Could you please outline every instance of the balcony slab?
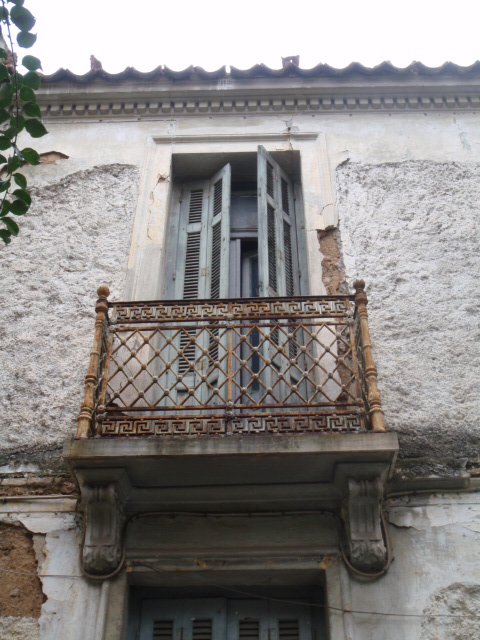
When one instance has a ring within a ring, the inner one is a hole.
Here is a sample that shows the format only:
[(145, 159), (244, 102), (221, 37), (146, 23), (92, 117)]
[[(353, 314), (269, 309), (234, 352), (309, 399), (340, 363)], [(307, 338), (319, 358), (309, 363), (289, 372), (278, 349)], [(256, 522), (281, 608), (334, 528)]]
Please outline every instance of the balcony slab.
[(230, 438), (216, 437), (183, 438), (179, 437), (151, 438), (96, 438), (66, 441), (64, 448), (64, 459), (80, 486), (120, 483), (125, 497), (125, 513), (132, 514), (152, 511), (167, 512), (184, 511), (221, 512), (276, 511), (283, 510), (340, 509), (343, 479), (351, 476), (367, 480), (379, 477), (384, 485), (392, 473), (398, 450), (397, 434), (368, 432), (355, 434), (334, 434), (275, 436), (265, 435)]

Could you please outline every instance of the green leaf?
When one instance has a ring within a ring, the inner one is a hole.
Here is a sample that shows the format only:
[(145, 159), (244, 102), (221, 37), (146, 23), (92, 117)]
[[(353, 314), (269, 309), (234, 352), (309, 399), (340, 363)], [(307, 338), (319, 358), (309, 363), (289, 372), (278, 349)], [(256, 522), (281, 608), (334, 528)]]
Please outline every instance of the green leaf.
[(0, 108), (0, 124), (1, 124), (11, 117), (10, 115), (5, 108)]
[(30, 71), (35, 71), (42, 68), (41, 65), (41, 61), (36, 57), (31, 55), (27, 55), (23, 57), (22, 61), (22, 65)]
[(3, 217), (9, 213), (10, 209), (10, 203), (8, 200), (4, 199), (2, 204), (1, 207), (0, 213), (0, 217)]
[(10, 186), (11, 185), (11, 181), (12, 180), (8, 179), (4, 181), (2, 180), (0, 180), (0, 192), (6, 191)]
[(8, 138), (3, 135), (0, 135), (0, 150), (6, 150), (10, 148), (11, 146), (11, 142)]
[(4, 217), (3, 216), (2, 221), (7, 227), (8, 231), (12, 234), (16, 236), (17, 236), (19, 232), (19, 228), (17, 223), (12, 219), (8, 217)]
[(30, 117), (41, 118), (41, 113), (40, 108), (36, 102), (28, 102), (23, 105), (23, 112), (24, 112), (26, 116)]
[(7, 230), (1, 229), (0, 232), (0, 237), (3, 241), (5, 244), (9, 244), (11, 241), (10, 236), (12, 235)]
[(28, 71), (23, 77), (23, 85), (26, 87), (30, 87), (31, 89), (38, 90), (40, 86), (41, 82), (40, 76), (34, 71)]
[(8, 16), (8, 11), (5, 6), (0, 6), (0, 20), (6, 20), (6, 19)]
[(22, 200), (29, 206), (30, 206), (31, 202), (31, 197), (29, 193), (23, 189), (16, 189), (13, 193), (12, 195)]
[(17, 34), (17, 42), (20, 47), (25, 48), (29, 48), (33, 46), (37, 39), (37, 35), (22, 31)]
[(25, 149), (21, 150), (21, 154), (23, 157), (25, 161), (31, 165), (39, 165), (41, 160), (39, 155), (38, 152), (31, 148), (23, 148)]
[(12, 101), (14, 93), (14, 87), (9, 83), (7, 84), (2, 84), (0, 87), (0, 107), (9, 107)]
[(26, 86), (22, 86), (19, 92), (20, 99), (24, 102), (31, 102), (36, 100), (34, 90)]
[(9, 174), (12, 174), (18, 169), (20, 165), (20, 161), (18, 157), (19, 156), (14, 155), (8, 158), (7, 166), (7, 170)]
[(7, 162), (7, 158), (3, 155), (0, 154), (0, 164), (3, 164)]
[(31, 30), (36, 23), (36, 19), (29, 10), (21, 6), (17, 5), (10, 10), (10, 18), (13, 23), (17, 26), (19, 30), (23, 32), (27, 32)]
[(8, 55), (5, 49), (4, 49), (0, 47), (0, 59), (6, 60), (8, 59)]
[(44, 126), (39, 120), (35, 119), (29, 119), (25, 121), (25, 128), (30, 135), (34, 138), (38, 138), (43, 136), (47, 134), (48, 132)]
[(0, 80), (3, 80), (8, 78), (9, 76), (8, 71), (5, 65), (1, 64), (0, 65)]
[(10, 126), (12, 127), (16, 127), (19, 132), (23, 129), (25, 122), (25, 118), (20, 114), (17, 115), (19, 116), (12, 116), (10, 119)]
[(19, 187), (24, 190), (26, 189), (27, 185), (27, 181), (24, 175), (16, 172), (13, 176), (14, 180)]
[(9, 138), (11, 140), (11, 144), (13, 145), (13, 141), (12, 140), (17, 134), (17, 128), (15, 127), (9, 127), (1, 132), (4, 136)]
[(26, 202), (20, 199), (13, 201), (9, 206), (10, 211), (15, 215), (23, 215), (27, 212), (29, 207)]

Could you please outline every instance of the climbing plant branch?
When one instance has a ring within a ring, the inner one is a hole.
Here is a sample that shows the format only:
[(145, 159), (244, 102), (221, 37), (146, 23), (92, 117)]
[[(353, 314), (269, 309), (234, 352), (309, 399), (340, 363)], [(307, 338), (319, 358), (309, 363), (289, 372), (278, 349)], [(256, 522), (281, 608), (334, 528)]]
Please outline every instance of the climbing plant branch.
[(13, 236), (19, 235), (19, 227), (13, 216), (17, 217), (26, 214), (32, 201), (27, 189), (27, 178), (18, 170), (26, 164), (35, 165), (40, 164), (40, 156), (33, 148), (27, 147), (20, 150), (17, 144), (19, 134), (24, 131), (34, 138), (40, 138), (48, 133), (41, 120), (41, 115), (35, 92), (40, 86), (41, 79), (38, 71), (41, 67), (40, 59), (28, 54), (22, 58), (21, 64), (27, 71), (23, 74), (19, 72), (12, 34), (12, 24), (17, 28), (16, 42), (18, 47), (29, 48), (35, 43), (37, 36), (31, 32), (36, 20), (29, 10), (24, 7), (24, 0), (0, 0), (0, 239), (6, 244), (10, 243)]

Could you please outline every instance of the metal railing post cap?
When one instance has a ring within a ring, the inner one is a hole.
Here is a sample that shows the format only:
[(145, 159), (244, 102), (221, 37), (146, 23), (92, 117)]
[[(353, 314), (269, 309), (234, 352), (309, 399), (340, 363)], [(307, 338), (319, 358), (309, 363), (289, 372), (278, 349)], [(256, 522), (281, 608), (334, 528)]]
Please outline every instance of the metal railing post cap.
[(356, 291), (362, 291), (364, 290), (366, 285), (364, 280), (362, 279), (358, 279), (354, 281), (353, 286)]
[(110, 290), (108, 286), (109, 285), (103, 284), (98, 287), (97, 291), (97, 295), (101, 298), (107, 298), (110, 294)]

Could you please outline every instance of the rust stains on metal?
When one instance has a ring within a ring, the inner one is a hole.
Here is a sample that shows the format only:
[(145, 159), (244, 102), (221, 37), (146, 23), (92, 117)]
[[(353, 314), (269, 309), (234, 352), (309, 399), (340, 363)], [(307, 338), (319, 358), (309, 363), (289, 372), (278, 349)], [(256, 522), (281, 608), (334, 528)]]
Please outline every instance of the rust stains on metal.
[[(369, 337), (363, 288), (357, 283), (355, 319), (354, 297), (349, 295), (219, 300), (133, 302), (107, 303), (108, 287), (99, 287), (94, 341), (76, 438), (94, 435), (106, 436), (177, 435), (184, 436), (278, 434), (325, 432), (353, 432), (367, 429), (384, 430)], [(112, 318), (108, 319), (108, 309), (113, 309)]]

